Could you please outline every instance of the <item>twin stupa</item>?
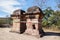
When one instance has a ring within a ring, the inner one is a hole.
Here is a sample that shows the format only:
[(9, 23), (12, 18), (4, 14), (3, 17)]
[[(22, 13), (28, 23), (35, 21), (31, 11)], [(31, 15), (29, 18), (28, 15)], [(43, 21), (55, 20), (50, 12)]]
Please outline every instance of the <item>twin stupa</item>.
[(44, 31), (42, 29), (42, 19), (44, 15), (42, 11), (39, 7), (35, 6), (28, 8), (26, 12), (22, 10), (19, 9), (14, 11), (12, 15), (11, 16), (12, 20), (13, 18), (13, 23), (11, 31), (14, 32), (18, 32), (22, 34), (23, 33), (29, 34), (32, 35), (41, 35), (39, 36), (43, 35)]

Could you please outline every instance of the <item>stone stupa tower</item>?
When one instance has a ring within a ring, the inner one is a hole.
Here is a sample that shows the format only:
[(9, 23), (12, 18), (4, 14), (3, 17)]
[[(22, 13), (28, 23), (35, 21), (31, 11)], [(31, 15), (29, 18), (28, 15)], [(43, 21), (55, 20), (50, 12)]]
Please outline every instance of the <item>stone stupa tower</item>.
[(11, 32), (19, 32), (20, 34), (20, 30), (21, 22), (20, 24), (21, 20), (22, 14), (26, 12), (25, 11), (18, 9), (19, 10), (15, 10), (11, 16), (13, 23), (12, 27)]

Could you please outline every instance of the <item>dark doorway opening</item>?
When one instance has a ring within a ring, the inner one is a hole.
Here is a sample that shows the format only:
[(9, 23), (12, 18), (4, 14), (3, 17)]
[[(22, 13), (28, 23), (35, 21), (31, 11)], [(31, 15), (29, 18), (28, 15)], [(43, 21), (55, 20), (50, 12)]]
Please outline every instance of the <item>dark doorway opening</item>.
[(33, 29), (36, 29), (35, 26), (36, 25), (33, 25)]
[(22, 15), (20, 21), (21, 21), (20, 24), (20, 34), (24, 33), (26, 29), (26, 20)]

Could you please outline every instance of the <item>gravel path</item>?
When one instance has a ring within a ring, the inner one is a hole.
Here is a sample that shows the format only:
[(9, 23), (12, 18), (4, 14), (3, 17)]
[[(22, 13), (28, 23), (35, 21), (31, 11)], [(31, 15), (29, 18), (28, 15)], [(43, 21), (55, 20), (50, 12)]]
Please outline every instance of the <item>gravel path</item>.
[[(50, 34), (52, 34), (52, 35), (49, 35), (49, 32), (48, 35), (41, 38), (35, 37), (34, 36), (26, 35), (24, 34), (13, 33), (8, 31), (10, 31), (10, 28), (0, 28), (0, 40), (60, 40), (60, 35), (55, 35), (56, 33), (55, 34), (54, 33), (50, 33)], [(53, 34), (54, 34), (54, 35)]]

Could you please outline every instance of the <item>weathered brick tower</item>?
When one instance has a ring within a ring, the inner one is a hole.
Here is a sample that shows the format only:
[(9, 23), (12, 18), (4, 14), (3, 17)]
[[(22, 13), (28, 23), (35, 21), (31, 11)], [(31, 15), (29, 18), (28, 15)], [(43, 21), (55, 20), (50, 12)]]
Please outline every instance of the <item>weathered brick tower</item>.
[(39, 35), (44, 33), (44, 31), (42, 29), (42, 19), (44, 15), (42, 11), (39, 7), (35, 6), (29, 8), (28, 9), (25, 15), (26, 15), (26, 25), (27, 29), (26, 29), (25, 33), (33, 35)]
[(24, 14), (25, 12), (25, 11), (18, 9), (19, 10), (15, 10), (11, 16), (12, 20), (13, 18), (13, 22), (12, 25), (13, 23), (12, 27), (11, 32), (20, 32), (21, 22), (23, 12)]

